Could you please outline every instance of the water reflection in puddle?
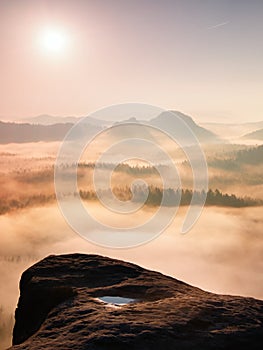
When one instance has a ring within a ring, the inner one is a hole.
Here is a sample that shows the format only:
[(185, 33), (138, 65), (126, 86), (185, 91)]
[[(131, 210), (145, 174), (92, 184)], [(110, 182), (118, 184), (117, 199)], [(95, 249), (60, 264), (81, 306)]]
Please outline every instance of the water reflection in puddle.
[(98, 299), (98, 300), (104, 303), (109, 305), (110, 306), (121, 306), (136, 302), (136, 299), (122, 297), (116, 296), (104, 296), (99, 298)]

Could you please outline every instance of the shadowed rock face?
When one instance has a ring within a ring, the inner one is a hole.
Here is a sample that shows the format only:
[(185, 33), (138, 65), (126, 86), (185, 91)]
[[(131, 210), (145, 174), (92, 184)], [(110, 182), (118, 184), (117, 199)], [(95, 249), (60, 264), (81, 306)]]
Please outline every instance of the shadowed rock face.
[[(133, 264), (96, 255), (73, 254), (73, 255), (50, 256), (39, 262), (23, 273), (20, 284), (20, 297), (16, 314), (16, 321), (13, 334), (13, 349), (64, 349), (132, 350), (187, 349), (261, 349), (263, 338), (263, 301), (248, 298), (218, 295), (206, 292), (159, 273), (147, 270)], [(121, 306), (111, 307), (97, 299), (103, 296), (115, 296), (136, 299), (136, 302)]]

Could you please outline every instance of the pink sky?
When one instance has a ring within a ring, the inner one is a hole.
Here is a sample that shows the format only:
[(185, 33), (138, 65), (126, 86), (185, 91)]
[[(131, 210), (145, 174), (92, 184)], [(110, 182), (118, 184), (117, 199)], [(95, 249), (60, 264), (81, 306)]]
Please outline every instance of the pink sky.
[[(100, 1), (16, 0), (10, 1), (4, 0), (0, 2), (0, 97), (0, 115), (1, 119), (30, 117), (41, 114), (82, 116), (108, 105), (127, 102), (140, 102), (177, 110), (193, 115), (198, 121), (250, 121), (263, 119), (263, 102), (262, 98), (263, 84), (262, 51), (259, 45), (263, 28), (259, 13), (263, 8), (263, 2), (251, 2), (249, 7), (241, 1), (238, 9), (234, 8), (234, 1), (223, 0), (212, 5), (200, 0), (152, 2), (148, 0), (123, 2), (118, 0)], [(46, 28), (54, 28), (64, 33), (67, 43), (66, 47), (58, 53), (50, 54), (44, 51), (41, 33)]]

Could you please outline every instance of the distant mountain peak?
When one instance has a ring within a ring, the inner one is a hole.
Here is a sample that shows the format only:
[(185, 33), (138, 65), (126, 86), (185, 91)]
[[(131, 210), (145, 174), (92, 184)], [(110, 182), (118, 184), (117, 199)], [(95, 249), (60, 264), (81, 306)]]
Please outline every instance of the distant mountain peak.
[(150, 120), (149, 124), (153, 126), (157, 127), (175, 137), (175, 138), (179, 135), (183, 138), (187, 138), (189, 134), (186, 132), (185, 125), (178, 121), (178, 117), (188, 126), (200, 142), (205, 143), (217, 143), (221, 141), (218, 136), (212, 132), (200, 126), (189, 116), (179, 111), (169, 110), (170, 111), (165, 111), (156, 117)]

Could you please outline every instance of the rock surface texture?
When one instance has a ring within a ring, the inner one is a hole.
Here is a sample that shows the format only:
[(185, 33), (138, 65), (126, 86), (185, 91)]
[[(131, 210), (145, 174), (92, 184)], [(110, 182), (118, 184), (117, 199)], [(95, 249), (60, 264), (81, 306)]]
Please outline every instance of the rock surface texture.
[[(16, 321), (13, 334), (13, 349), (29, 349), (38, 350), (42, 349), (117, 350), (139, 350), (230, 349), (262, 349), (263, 337), (263, 301), (247, 298), (212, 294), (186, 284), (173, 278), (165, 276), (157, 272), (147, 270), (133, 264), (96, 255), (74, 254), (70, 255), (50, 256), (33, 266), (23, 273), (20, 284), (20, 297), (16, 313)], [(103, 296), (115, 296), (136, 299), (136, 302), (125, 305), (115, 306), (104, 303), (98, 299)]]

